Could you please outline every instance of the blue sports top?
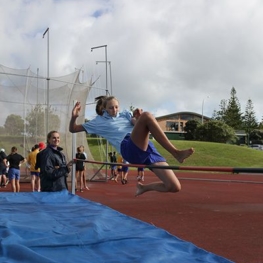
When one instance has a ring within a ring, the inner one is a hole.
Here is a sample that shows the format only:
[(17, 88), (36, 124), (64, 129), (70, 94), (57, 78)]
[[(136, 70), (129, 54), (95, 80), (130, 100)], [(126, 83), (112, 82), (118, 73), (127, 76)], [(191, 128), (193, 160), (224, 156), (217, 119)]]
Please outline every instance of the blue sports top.
[(111, 145), (115, 147), (118, 152), (120, 153), (120, 146), (122, 141), (127, 134), (132, 132), (133, 127), (134, 127), (132, 123), (131, 122), (132, 117), (132, 113), (126, 110), (125, 111), (118, 113), (116, 117), (113, 117), (109, 115), (106, 111), (104, 111), (102, 116), (98, 115), (93, 119), (83, 124), (82, 125), (88, 134), (96, 134), (108, 140)]

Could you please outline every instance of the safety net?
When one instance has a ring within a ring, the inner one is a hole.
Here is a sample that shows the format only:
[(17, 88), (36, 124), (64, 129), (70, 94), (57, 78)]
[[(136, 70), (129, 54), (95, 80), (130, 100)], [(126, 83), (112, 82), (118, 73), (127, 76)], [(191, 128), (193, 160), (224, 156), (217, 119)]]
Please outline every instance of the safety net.
[[(71, 115), (71, 111), (75, 101), (80, 101), (83, 109), (78, 119), (78, 123), (84, 123), (85, 119), (85, 105), (90, 91), (92, 87), (91, 80), (82, 84), (79, 80), (80, 69), (70, 74), (64, 76), (47, 78), (33, 72), (29, 69), (16, 69), (10, 68), (0, 65), (0, 89), (1, 93), (0, 100), (1, 113), (0, 118), (0, 148), (5, 149), (6, 154), (10, 153), (11, 147), (15, 146), (18, 148), (18, 152), (26, 158), (32, 147), (40, 142), (46, 142), (46, 136), (49, 131), (56, 130), (60, 132), (60, 144), (67, 159), (68, 160), (72, 159), (72, 135), (68, 130), (69, 122)], [(87, 145), (86, 135), (84, 132), (76, 134), (76, 146), (84, 145), (90, 160), (92, 158)]]

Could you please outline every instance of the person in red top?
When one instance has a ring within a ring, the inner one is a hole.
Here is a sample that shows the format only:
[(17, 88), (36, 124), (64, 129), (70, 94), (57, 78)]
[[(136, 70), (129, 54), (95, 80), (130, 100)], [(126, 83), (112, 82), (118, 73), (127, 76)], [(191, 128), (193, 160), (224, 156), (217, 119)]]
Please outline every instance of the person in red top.
[(7, 156), (7, 160), (9, 163), (9, 167), (8, 174), (9, 180), (11, 183), (12, 191), (15, 192), (20, 192), (20, 165), (26, 162), (26, 159), (21, 155), (17, 153), (17, 149), (14, 145), (11, 149), (11, 153)]
[(39, 150), (40, 151), (46, 148), (46, 144), (43, 142), (39, 142), (38, 146)]

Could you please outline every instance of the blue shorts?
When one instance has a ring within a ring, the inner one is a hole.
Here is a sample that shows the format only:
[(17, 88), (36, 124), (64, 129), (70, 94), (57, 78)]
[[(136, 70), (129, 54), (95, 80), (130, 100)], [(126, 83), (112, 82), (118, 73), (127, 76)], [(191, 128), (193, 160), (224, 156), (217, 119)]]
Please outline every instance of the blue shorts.
[(0, 170), (0, 175), (6, 175), (7, 174), (7, 170), (8, 169), (4, 168)]
[(41, 172), (34, 172), (32, 171), (30, 172), (31, 176), (35, 175), (35, 176), (39, 177), (40, 173)]
[(144, 171), (144, 168), (143, 167), (139, 167), (137, 168), (138, 172), (140, 171)]
[(148, 165), (160, 162), (166, 162), (166, 159), (160, 155), (156, 149), (151, 141), (149, 141), (148, 147), (146, 151), (142, 150), (133, 143), (130, 137), (130, 135), (127, 135), (123, 140), (121, 144), (121, 153), (122, 157), (130, 163), (133, 164), (144, 164)]
[(121, 168), (122, 172), (128, 172), (129, 168), (128, 166), (122, 166), (122, 170)]
[(15, 179), (18, 180), (20, 179), (20, 170), (15, 168), (10, 168), (8, 171), (8, 176), (9, 180)]

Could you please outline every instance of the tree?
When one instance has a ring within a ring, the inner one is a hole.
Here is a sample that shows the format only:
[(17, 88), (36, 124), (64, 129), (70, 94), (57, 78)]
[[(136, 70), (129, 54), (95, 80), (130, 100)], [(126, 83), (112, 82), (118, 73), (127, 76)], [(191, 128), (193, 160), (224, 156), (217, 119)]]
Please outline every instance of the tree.
[(218, 111), (214, 111), (213, 114), (212, 119), (216, 120), (225, 121), (226, 117), (227, 101), (228, 100), (223, 99), (222, 101), (221, 99), (220, 106), (219, 104), (220, 110)]
[(245, 131), (248, 137), (248, 144), (250, 140), (250, 138), (249, 140), (251, 132), (258, 127), (258, 125), (256, 117), (254, 110), (253, 104), (251, 99), (250, 98), (247, 102), (246, 108), (244, 116), (244, 120), (243, 125)]
[(236, 95), (236, 91), (234, 87), (232, 87), (231, 92), (231, 96), (229, 100), (221, 100), (220, 105), (219, 104), (220, 110), (218, 111), (214, 111), (212, 118), (212, 119), (222, 121), (226, 123), (228, 125), (236, 130), (240, 129), (242, 128), (243, 120), (242, 114), (239, 101)]
[(232, 87), (231, 92), (231, 96), (228, 102), (227, 106), (223, 120), (228, 125), (236, 130), (242, 128), (242, 115), (239, 101), (236, 95), (236, 91), (234, 87)]
[(20, 115), (10, 114), (12, 115), (7, 116), (4, 126), (6, 130), (7, 133), (11, 135), (22, 135), (24, 131), (24, 121)]
[(200, 125), (200, 122), (196, 120), (192, 119), (194, 120), (191, 120), (187, 121), (185, 125), (184, 130), (186, 132), (185, 137), (186, 140), (195, 140), (196, 138), (196, 133), (195, 135), (198, 126)]
[[(38, 104), (27, 114), (26, 119), (27, 123), (26, 128), (27, 126), (27, 133), (33, 137), (36, 136), (45, 136), (45, 114), (46, 110), (42, 105)], [(60, 124), (60, 120), (58, 115), (54, 114), (52, 109), (50, 106), (49, 111), (49, 127), (52, 127), (52, 130), (59, 130)]]
[(197, 127), (196, 132), (196, 138), (197, 140), (215, 142), (225, 143), (231, 141), (236, 141), (236, 139), (235, 130), (222, 121), (212, 120), (204, 124)]
[(254, 129), (256, 130), (253, 130), (250, 134), (250, 139), (252, 142), (252, 144), (263, 144), (263, 132), (260, 130)]
[(263, 118), (262, 116), (261, 122), (260, 122), (258, 127), (259, 129), (263, 129)]

